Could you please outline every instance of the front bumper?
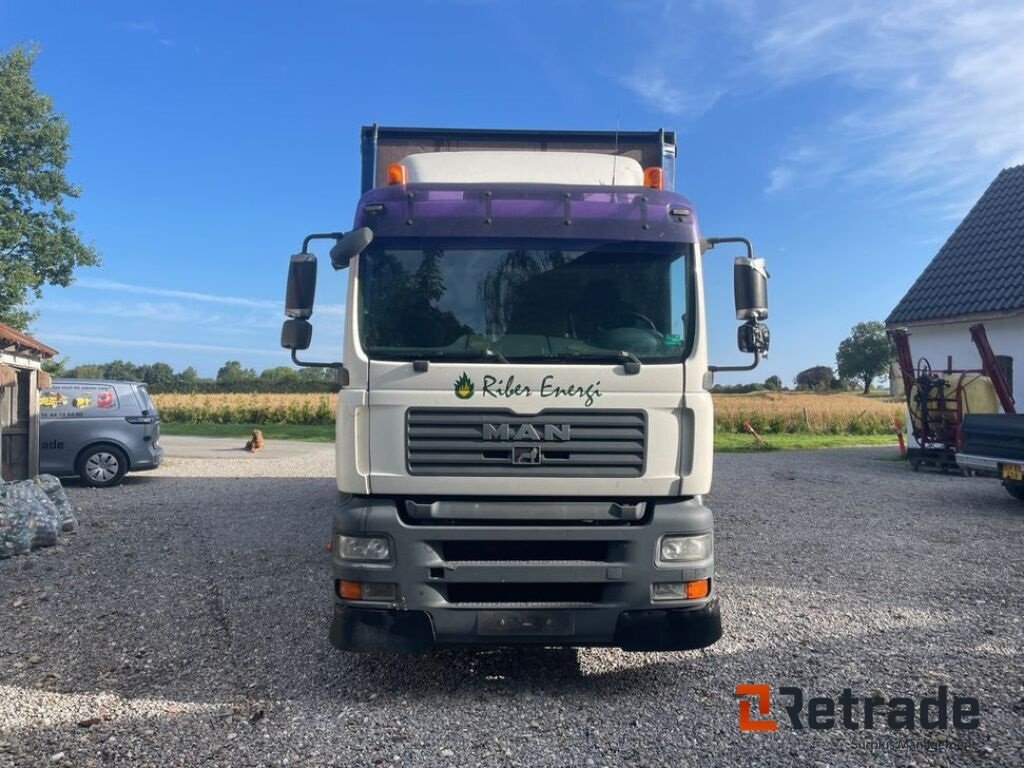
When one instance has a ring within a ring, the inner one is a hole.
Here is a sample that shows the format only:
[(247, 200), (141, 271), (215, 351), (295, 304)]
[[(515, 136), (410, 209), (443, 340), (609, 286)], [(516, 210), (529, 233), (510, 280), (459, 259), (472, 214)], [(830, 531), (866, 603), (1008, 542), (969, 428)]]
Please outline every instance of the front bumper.
[[(532, 525), (498, 521), (492, 524), (464, 521), (414, 521), (399, 512), (394, 500), (351, 496), (336, 510), (334, 534), (387, 536), (391, 543), (392, 561), (385, 563), (355, 563), (333, 558), (336, 602), (330, 637), (333, 644), (345, 650), (419, 652), (446, 645), (493, 645), (536, 644), (569, 646), (614, 645), (630, 650), (683, 650), (709, 646), (721, 636), (721, 622), (713, 575), (713, 557), (681, 567), (657, 565), (654, 552), (662, 535), (707, 533), (713, 529), (713, 514), (697, 499), (653, 501), (642, 521), (626, 524), (583, 524), (570, 520)], [(336, 595), (339, 581), (395, 583), (399, 592), (394, 602), (344, 600)], [(652, 583), (693, 581), (712, 578), (709, 596), (693, 600), (652, 601)]]
[[(330, 641), (338, 649), (356, 652), (424, 653), (440, 645), (458, 644), (459, 639), (450, 637), (441, 643), (436, 635), (430, 614), (424, 611), (408, 611), (358, 608), (336, 605), (330, 629)], [(701, 607), (689, 609), (659, 609), (621, 612), (617, 620), (614, 634), (608, 643), (586, 643), (590, 645), (606, 644), (637, 652), (691, 650), (709, 646), (718, 640), (722, 633), (719, 603), (715, 598)], [(501, 644), (538, 643), (551, 646), (584, 644), (562, 636), (508, 637), (490, 636), (490, 643)], [(465, 645), (474, 644), (471, 638), (464, 638)]]

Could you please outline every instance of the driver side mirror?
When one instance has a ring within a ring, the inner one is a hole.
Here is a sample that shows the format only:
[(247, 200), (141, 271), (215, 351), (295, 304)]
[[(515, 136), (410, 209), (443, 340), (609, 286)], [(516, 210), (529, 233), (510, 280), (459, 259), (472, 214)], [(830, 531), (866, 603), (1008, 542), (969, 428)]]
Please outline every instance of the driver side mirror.
[(362, 227), (346, 233), (330, 250), (330, 259), (332, 267), (337, 271), (348, 267), (352, 259), (356, 257), (364, 251), (373, 240), (373, 231), (367, 227)]
[(312, 315), (314, 306), (317, 274), (317, 260), (313, 254), (305, 253), (300, 253), (292, 256), (289, 263), (285, 302), (285, 314), (291, 318), (302, 319), (307, 319)]
[(316, 257), (308, 252), (292, 255), (289, 264), (285, 303), (285, 313), (290, 319), (283, 323), (281, 335), (281, 347), (293, 350), (307, 350), (311, 342), (312, 326), (307, 319), (313, 314), (315, 296), (317, 265)]

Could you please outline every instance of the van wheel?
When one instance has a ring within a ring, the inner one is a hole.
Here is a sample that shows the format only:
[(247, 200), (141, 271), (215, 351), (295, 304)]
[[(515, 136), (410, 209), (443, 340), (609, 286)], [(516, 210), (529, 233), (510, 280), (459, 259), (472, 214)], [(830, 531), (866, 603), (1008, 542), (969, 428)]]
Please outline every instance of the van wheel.
[(89, 448), (79, 457), (78, 472), (84, 484), (95, 487), (107, 487), (114, 486), (120, 483), (127, 472), (128, 466), (127, 458), (121, 450), (113, 446), (102, 445)]

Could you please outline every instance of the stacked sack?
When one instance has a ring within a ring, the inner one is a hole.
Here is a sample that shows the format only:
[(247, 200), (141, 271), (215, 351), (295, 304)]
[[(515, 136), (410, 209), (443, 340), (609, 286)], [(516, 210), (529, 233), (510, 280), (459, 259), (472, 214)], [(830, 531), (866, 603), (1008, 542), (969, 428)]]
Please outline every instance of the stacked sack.
[(0, 559), (28, 552), (35, 548), (53, 546), (57, 543), (61, 532), (77, 532), (78, 525), (70, 502), (58, 479), (51, 475), (41, 475), (34, 480), (0, 484)]

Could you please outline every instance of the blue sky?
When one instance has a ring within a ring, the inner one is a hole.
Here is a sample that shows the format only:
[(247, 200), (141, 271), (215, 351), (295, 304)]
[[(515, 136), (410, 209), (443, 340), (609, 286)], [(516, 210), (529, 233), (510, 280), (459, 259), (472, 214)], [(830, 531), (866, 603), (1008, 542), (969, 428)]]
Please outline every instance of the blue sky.
[[(308, 231), (349, 227), (358, 193), (358, 128), (363, 124), (579, 129), (676, 129), (679, 139), (678, 188), (695, 200), (705, 235), (746, 234), (769, 261), (773, 350), (760, 370), (731, 379), (752, 380), (779, 373), (787, 382), (804, 366), (833, 363), (836, 346), (855, 322), (885, 316), (1000, 168), (1024, 162), (1024, 7), (1018, 2), (686, 2), (463, 2), (125, 3), (0, 3), (0, 48), (34, 40), (41, 48), (34, 77), (70, 121), (73, 156), (68, 175), (84, 189), (75, 207), (79, 229), (103, 254), (103, 267), (81, 271), (73, 287), (46, 289), (33, 331), (77, 364), (121, 357), (140, 362), (162, 360), (212, 375), (226, 358), (258, 368), (288, 363), (278, 341), (286, 261)], [(731, 254), (714, 253), (708, 257), (712, 363), (738, 362), (731, 299)], [(312, 356), (339, 357), (344, 282), (329, 270), (321, 270)]]

